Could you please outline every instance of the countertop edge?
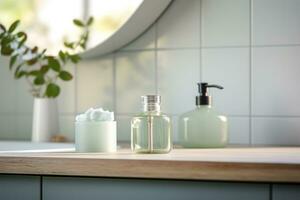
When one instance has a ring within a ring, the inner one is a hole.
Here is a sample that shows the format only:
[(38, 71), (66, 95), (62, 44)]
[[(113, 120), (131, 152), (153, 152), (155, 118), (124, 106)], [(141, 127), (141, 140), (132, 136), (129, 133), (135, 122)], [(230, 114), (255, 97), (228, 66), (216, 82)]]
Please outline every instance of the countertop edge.
[(253, 163), (237, 162), (226, 162), (196, 161), (161, 160), (141, 160), (119, 159), (101, 159), (81, 158), (33, 157), (4, 156), (6, 157), (0, 157), (0, 174), (19, 174), (42, 175), (71, 176), (128, 178), (163, 179), (194, 180), (229, 181), (254, 182), (273, 182), (296, 183), (300, 183), (300, 164)]

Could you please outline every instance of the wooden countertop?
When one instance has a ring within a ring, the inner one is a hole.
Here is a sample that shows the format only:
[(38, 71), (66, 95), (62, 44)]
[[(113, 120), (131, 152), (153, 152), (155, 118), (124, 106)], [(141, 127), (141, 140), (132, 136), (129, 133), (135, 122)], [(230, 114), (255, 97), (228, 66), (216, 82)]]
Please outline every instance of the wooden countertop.
[(300, 183), (300, 148), (292, 147), (271, 147), (267, 148), (236, 148), (214, 149), (175, 149), (169, 154), (134, 154), (127, 150), (122, 150), (117, 153), (110, 154), (100, 153), (0, 153), (0, 173), (5, 174), (26, 174), (49, 175), (81, 176), (104, 177), (150, 178), (197, 180), (241, 181), (260, 182), (295, 182)]

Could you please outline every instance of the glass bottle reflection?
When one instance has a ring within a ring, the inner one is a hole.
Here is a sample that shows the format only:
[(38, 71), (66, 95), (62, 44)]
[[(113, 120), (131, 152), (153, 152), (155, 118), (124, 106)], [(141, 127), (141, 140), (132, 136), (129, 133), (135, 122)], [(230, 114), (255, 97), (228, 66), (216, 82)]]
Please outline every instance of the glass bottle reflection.
[(160, 111), (160, 104), (161, 100), (160, 96), (154, 95), (148, 95), (146, 96), (142, 96), (143, 112), (137, 115), (132, 119), (131, 124), (131, 147), (134, 152), (139, 153), (167, 153), (172, 149), (171, 140), (171, 118), (164, 114)]

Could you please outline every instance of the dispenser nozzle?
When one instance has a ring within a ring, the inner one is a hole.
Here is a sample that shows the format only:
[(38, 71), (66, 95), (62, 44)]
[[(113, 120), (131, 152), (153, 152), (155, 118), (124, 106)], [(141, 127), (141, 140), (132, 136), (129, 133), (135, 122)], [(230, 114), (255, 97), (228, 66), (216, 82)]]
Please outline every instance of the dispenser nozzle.
[(198, 90), (200, 94), (200, 95), (204, 95), (207, 94), (207, 88), (211, 88), (224, 89), (222, 86), (216, 85), (209, 85), (208, 83), (202, 82), (203, 83), (198, 83)]
[(215, 84), (209, 85), (209, 84), (205, 82), (200, 82), (202, 83), (198, 83), (198, 90), (200, 94), (200, 96), (197, 96), (196, 99), (196, 105), (210, 105), (211, 103), (211, 98), (208, 94), (207, 92), (207, 88), (211, 88), (224, 89), (222, 86), (218, 85), (213, 85)]

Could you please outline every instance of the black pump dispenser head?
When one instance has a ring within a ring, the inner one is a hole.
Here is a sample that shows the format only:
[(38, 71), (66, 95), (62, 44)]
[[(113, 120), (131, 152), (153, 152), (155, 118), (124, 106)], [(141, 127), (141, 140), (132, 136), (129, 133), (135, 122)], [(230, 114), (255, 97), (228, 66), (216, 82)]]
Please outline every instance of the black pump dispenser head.
[(198, 96), (196, 96), (196, 104), (197, 106), (202, 105), (211, 105), (211, 96), (208, 95), (208, 88), (212, 88), (223, 89), (223, 87), (218, 85), (209, 85), (208, 83), (202, 82), (200, 83), (198, 83), (198, 91), (200, 95)]

